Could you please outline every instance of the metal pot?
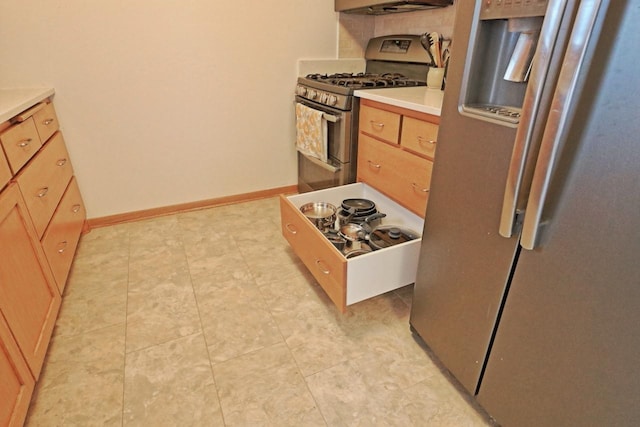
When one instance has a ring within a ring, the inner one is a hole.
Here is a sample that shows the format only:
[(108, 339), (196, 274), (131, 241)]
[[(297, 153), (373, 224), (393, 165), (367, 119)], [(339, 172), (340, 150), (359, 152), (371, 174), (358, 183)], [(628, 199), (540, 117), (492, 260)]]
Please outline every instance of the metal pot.
[(300, 207), (301, 212), (320, 230), (324, 231), (328, 229), (334, 228), (337, 217), (337, 208), (332, 204), (324, 202), (311, 202)]
[(347, 241), (343, 236), (339, 235), (338, 231), (334, 229), (329, 229), (322, 232), (327, 239), (331, 243), (340, 251), (344, 251)]
[(348, 250), (344, 255), (347, 259), (372, 252), (372, 248), (368, 246), (364, 243), (362, 247), (358, 249)]
[(386, 214), (378, 212), (370, 214), (366, 216), (362, 216), (352, 215), (345, 216), (341, 213), (345, 211), (338, 211), (338, 222), (340, 227), (349, 223), (366, 224), (370, 227), (375, 227), (381, 224), (382, 218), (386, 217)]
[(373, 229), (367, 236), (369, 244), (373, 250), (382, 249), (409, 241), (420, 238), (420, 234), (412, 230), (392, 225), (387, 225), (383, 226), (379, 226)]
[(340, 227), (339, 235), (343, 237), (346, 241), (345, 247), (352, 250), (355, 249), (360, 249), (362, 245), (366, 238), (367, 232), (363, 226), (364, 225), (353, 223), (348, 223)]

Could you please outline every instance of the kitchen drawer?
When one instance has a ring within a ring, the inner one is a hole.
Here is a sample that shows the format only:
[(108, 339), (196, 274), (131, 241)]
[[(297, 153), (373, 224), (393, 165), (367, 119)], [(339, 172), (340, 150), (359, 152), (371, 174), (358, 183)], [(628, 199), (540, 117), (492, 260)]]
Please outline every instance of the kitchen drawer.
[(17, 178), (18, 183), (26, 203), (39, 238), (41, 238), (73, 174), (72, 166), (67, 152), (62, 134), (58, 132), (48, 141), (28, 166), (21, 171)]
[(288, 242), (319, 283), (336, 306), (344, 310), (346, 302), (345, 284), (346, 280), (346, 260), (310, 221), (300, 212), (299, 207), (281, 195), (280, 205), (281, 211), (281, 223), (283, 235)]
[(86, 212), (84, 206), (76, 180), (73, 178), (70, 183), (60, 202), (42, 239), (42, 245), (48, 262), (61, 295), (62, 295), (86, 216)]
[(46, 103), (43, 108), (34, 113), (33, 117), (40, 139), (43, 143), (46, 141), (59, 129), (59, 125), (56, 113), (54, 108), (53, 103)]
[(402, 126), (401, 143), (402, 146), (415, 152), (433, 159), (435, 154), (438, 130), (439, 126), (433, 123), (409, 117), (404, 117)]
[(0, 149), (0, 192), (12, 177), (12, 174), (3, 152)]
[(334, 303), (341, 311), (345, 311), (347, 306), (415, 282), (421, 238), (352, 258), (346, 259), (301, 212), (299, 208), (306, 203), (315, 202), (327, 202), (339, 207), (343, 200), (349, 198), (364, 198), (374, 201), (378, 210), (386, 214), (382, 224), (397, 225), (418, 232), (422, 232), (423, 220), (375, 189), (364, 183), (357, 183), (285, 197), (281, 195), (281, 222), (283, 235), (306, 266)]
[(365, 135), (360, 135), (357, 174), (358, 181), (364, 182), (378, 189), (421, 217), (425, 215), (431, 178), (432, 164), (430, 160), (420, 157), (391, 145), (376, 140)]
[(42, 145), (33, 118), (31, 116), (23, 122), (15, 124), (9, 128), (0, 135), (0, 142), (3, 148), (12, 171), (15, 175), (25, 163), (35, 155)]
[(359, 124), (359, 131), (392, 143), (398, 143), (400, 129), (401, 115), (396, 113), (375, 108), (363, 104), (360, 109)]

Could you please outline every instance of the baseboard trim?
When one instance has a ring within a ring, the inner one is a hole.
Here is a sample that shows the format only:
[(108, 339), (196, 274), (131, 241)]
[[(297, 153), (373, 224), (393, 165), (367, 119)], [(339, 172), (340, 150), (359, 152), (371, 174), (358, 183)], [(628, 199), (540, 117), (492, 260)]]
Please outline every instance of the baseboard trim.
[(163, 207), (131, 212), (102, 217), (87, 219), (85, 229), (87, 232), (94, 228), (98, 228), (130, 222), (197, 210), (219, 206), (227, 205), (262, 199), (276, 196), (282, 194), (294, 194), (298, 192), (297, 185), (259, 191), (229, 196)]

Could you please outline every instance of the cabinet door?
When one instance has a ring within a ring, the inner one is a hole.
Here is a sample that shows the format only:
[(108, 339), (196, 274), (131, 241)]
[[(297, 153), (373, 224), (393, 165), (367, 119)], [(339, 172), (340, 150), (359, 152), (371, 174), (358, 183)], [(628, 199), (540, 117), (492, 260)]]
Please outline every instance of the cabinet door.
[(0, 270), (0, 311), (4, 317), (35, 378), (39, 375), (61, 300), (53, 278), (20, 191), (15, 184), (11, 184), (0, 196)]
[(73, 177), (49, 225), (42, 238), (42, 245), (58, 287), (60, 294), (62, 295), (86, 216), (84, 206), (75, 177)]
[(5, 426), (21, 426), (24, 421), (29, 405), (31, 396), (34, 390), (35, 382), (16, 344), (2, 315), (0, 313), (0, 377), (3, 381), (0, 381), (0, 425)]

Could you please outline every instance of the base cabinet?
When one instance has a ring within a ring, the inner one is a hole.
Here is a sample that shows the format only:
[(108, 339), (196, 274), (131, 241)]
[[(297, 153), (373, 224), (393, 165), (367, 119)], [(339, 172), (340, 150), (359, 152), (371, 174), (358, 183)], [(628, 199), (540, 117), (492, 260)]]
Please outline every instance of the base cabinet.
[(16, 184), (11, 184), (0, 196), (0, 241), (9, 243), (0, 245), (0, 312), (6, 321), (34, 377), (38, 378), (61, 302), (61, 297), (56, 286), (41, 245), (28, 213), (26, 205)]
[(55, 111), (49, 99), (40, 98), (42, 102), (36, 104), (30, 103), (23, 112), (0, 124), (0, 425), (21, 426), (24, 421), (36, 382), (40, 374), (60, 306), (65, 284), (85, 220), (85, 210)]

